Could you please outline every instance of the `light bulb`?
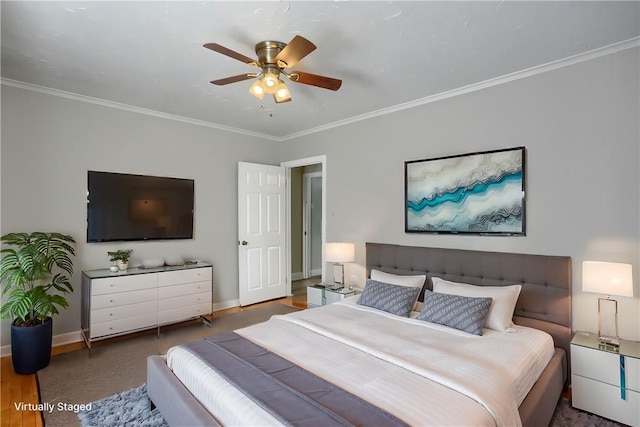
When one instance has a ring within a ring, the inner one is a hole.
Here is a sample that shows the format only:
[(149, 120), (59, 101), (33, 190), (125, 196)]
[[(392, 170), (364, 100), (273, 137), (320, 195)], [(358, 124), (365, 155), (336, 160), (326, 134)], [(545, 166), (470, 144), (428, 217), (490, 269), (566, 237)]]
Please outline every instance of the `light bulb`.
[(264, 91), (269, 94), (274, 94), (277, 88), (280, 81), (278, 75), (269, 70), (267, 71), (262, 79)]
[(249, 90), (250, 93), (255, 96), (259, 99), (263, 99), (264, 95), (264, 89), (260, 80), (257, 80), (257, 81), (253, 83)]
[(276, 103), (279, 103), (291, 101), (291, 96), (287, 86), (281, 80), (277, 86), (276, 91), (273, 95)]

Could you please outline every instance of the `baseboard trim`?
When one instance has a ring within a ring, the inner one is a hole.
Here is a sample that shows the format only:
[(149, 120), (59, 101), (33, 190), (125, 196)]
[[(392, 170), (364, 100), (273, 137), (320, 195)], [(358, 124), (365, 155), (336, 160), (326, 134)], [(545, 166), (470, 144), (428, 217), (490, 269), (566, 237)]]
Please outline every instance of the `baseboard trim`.
[(293, 281), (300, 280), (304, 279), (304, 276), (302, 272), (296, 272), (291, 274), (291, 280)]
[(239, 300), (240, 299), (235, 299), (229, 301), (218, 303), (214, 303), (213, 306), (213, 311), (225, 310), (226, 309), (237, 307), (240, 305)]
[[(52, 338), (52, 347), (56, 347), (69, 344), (77, 343), (82, 341), (82, 335), (80, 330), (72, 332), (55, 335)], [(11, 344), (0, 347), (0, 357), (11, 356)]]

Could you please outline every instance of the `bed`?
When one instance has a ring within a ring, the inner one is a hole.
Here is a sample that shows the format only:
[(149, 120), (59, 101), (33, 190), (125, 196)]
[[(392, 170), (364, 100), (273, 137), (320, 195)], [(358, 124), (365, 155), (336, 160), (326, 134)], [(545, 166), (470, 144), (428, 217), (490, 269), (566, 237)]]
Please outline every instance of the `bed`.
[[(363, 417), (387, 417), (380, 421), (337, 421), (331, 418), (315, 418), (311, 425), (334, 424), (443, 425), (548, 425), (568, 376), (569, 345), (571, 334), (571, 267), (569, 257), (472, 251), (366, 243), (367, 273), (407, 276), (425, 275), (428, 279), (418, 299), (432, 301), (434, 282), (439, 290), (449, 282), (476, 285), (485, 289), (521, 287), (509, 333), (485, 328), (479, 337), (449, 327), (416, 319), (417, 310), (406, 319), (358, 302), (358, 296), (340, 303), (273, 318), (268, 322), (239, 330), (231, 337), (221, 337), (217, 343), (199, 342), (193, 346), (234, 346), (238, 343), (268, 350), (267, 356), (292, 365), (278, 370), (311, 376), (325, 396), (337, 396), (332, 404), (362, 408)], [(284, 420), (264, 409), (265, 402), (248, 398), (239, 389), (260, 389), (262, 378), (239, 379), (207, 369), (205, 365), (218, 363), (195, 355), (192, 348), (177, 346), (166, 355), (149, 357), (147, 385), (149, 397), (170, 425), (267, 425), (282, 424), (305, 425), (300, 419)], [(229, 372), (246, 371), (232, 366)], [(522, 354), (522, 347), (536, 349)]]

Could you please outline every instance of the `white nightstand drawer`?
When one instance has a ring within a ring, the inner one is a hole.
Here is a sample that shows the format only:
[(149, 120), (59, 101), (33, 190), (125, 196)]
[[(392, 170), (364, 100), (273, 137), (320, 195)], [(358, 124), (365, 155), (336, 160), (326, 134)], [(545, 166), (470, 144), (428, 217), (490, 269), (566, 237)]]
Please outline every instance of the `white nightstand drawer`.
[(110, 277), (91, 280), (91, 292), (92, 296), (119, 292), (123, 292), (157, 287), (158, 275), (153, 273), (144, 274), (115, 277)]
[(340, 301), (349, 296), (355, 295), (355, 291), (349, 293), (348, 291), (344, 292), (333, 292), (329, 291), (325, 293), (325, 304), (329, 304)]
[(201, 282), (189, 283), (172, 286), (163, 286), (158, 289), (158, 299), (171, 298), (191, 294), (207, 292), (211, 292), (211, 281)]
[(212, 277), (212, 267), (205, 267), (203, 268), (197, 268), (174, 271), (164, 273), (160, 276), (158, 284), (161, 287), (166, 286), (170, 286), (178, 284), (196, 282), (211, 281)]
[(91, 309), (97, 309), (126, 305), (149, 301), (156, 301), (158, 292), (156, 288), (152, 288), (150, 289), (146, 289), (133, 291), (99, 295), (93, 296), (91, 300)]
[(323, 289), (309, 286), (307, 289), (307, 307), (316, 306), (323, 306)]
[(213, 306), (209, 303), (205, 303), (164, 311), (158, 312), (158, 324), (167, 324), (192, 318), (210, 314)]
[[(576, 345), (571, 346), (571, 355), (572, 373), (578, 375), (615, 386), (621, 386), (620, 369), (620, 355), (615, 353), (600, 351)], [(628, 389), (640, 392), (640, 359), (626, 356), (624, 361), (626, 373), (625, 378), (626, 386)]]
[(123, 333), (145, 328), (155, 326), (158, 318), (157, 313), (155, 313), (121, 319), (108, 322), (92, 323), (91, 328), (91, 338), (95, 338), (110, 335)]
[(156, 313), (157, 311), (157, 300), (147, 302), (97, 309), (91, 311), (91, 322), (94, 323), (110, 321), (117, 319), (122, 319), (130, 317), (135, 317), (143, 314)]
[(328, 305), (340, 301), (349, 296), (355, 295), (355, 290), (349, 290), (345, 288), (341, 289), (330, 289), (311, 286), (307, 286), (307, 308)]
[[(638, 427), (640, 424), (640, 393), (630, 390), (626, 390), (626, 400), (621, 399), (621, 392), (620, 388), (601, 382), (590, 379), (574, 374), (572, 377), (572, 406), (590, 412), (595, 413), (610, 419), (632, 426)], [(576, 348), (573, 346), (572, 351)]]

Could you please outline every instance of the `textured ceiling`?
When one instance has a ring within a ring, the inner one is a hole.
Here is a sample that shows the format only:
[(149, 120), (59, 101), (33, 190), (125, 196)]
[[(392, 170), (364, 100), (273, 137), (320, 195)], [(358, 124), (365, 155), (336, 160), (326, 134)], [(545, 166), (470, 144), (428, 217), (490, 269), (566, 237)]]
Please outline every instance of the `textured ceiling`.
[[(2, 76), (6, 84), (21, 82), (196, 120), (277, 139), (281, 139), (410, 104), (429, 97), (616, 44), (637, 45), (640, 28), (640, 3), (603, 1), (513, 2), (188, 2), (67, 2), (1, 1)], [(343, 79), (342, 89), (336, 92), (290, 82), (293, 102), (277, 105), (270, 99), (258, 100), (248, 93), (251, 80), (218, 87), (208, 81), (256, 70), (252, 67), (202, 47), (207, 41), (218, 43), (250, 57), (255, 57), (254, 45), (261, 40), (287, 41), (300, 34), (319, 47), (292, 69)]]

